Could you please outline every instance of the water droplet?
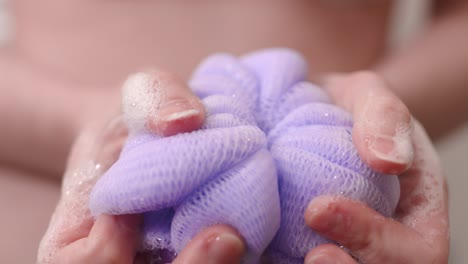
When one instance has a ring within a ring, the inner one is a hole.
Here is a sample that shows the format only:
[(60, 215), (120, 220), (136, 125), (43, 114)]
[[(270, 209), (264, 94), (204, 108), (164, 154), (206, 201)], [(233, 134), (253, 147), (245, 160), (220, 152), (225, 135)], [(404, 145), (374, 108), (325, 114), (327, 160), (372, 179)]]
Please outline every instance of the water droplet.
[(101, 168), (101, 164), (96, 164), (95, 167), (96, 170), (99, 170)]
[(344, 195), (346, 193), (344, 191), (340, 191), (340, 195)]

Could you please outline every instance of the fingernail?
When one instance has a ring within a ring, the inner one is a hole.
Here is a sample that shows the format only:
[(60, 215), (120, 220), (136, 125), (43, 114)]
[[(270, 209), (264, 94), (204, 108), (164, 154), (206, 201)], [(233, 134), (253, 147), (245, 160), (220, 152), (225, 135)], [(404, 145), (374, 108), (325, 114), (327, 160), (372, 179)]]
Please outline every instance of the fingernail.
[(162, 104), (159, 110), (148, 122), (148, 128), (155, 133), (164, 136), (171, 136), (180, 133), (189, 132), (198, 129), (202, 126), (204, 114), (200, 110), (201, 107), (197, 101), (192, 101), (185, 99), (175, 99)]
[(309, 226), (317, 232), (323, 235), (328, 235), (343, 234), (350, 230), (351, 221), (341, 212), (337, 208), (334, 201), (323, 201), (321, 200), (317, 201), (313, 200), (307, 208), (306, 214), (305, 218)]
[(306, 261), (306, 264), (339, 264), (339, 262), (333, 259), (328, 256), (324, 255), (316, 255), (318, 256), (314, 256)]
[(240, 256), (243, 254), (244, 248), (242, 241), (236, 236), (232, 234), (228, 233), (223, 233), (216, 237), (211, 241), (210, 240), (210, 245), (208, 253), (210, 263), (225, 263), (234, 256)]
[(176, 101), (171, 101), (162, 105), (158, 113), (162, 120), (169, 122), (170, 121), (181, 120), (190, 118), (199, 115), (200, 111), (193, 106), (189, 101), (185, 100), (174, 100)]
[(410, 163), (413, 157), (413, 151), (411, 139), (411, 130), (409, 125), (403, 124), (399, 124), (395, 130), (393, 135), (389, 135), (381, 134), (374, 137), (368, 137), (368, 144), (369, 148), (374, 154), (379, 159), (402, 164), (406, 163)]
[(366, 130), (368, 134), (365, 138), (369, 149), (377, 158), (394, 163), (401, 164), (410, 164), (413, 157), (413, 152), (411, 136), (412, 128), (411, 118), (408, 112), (400, 109), (400, 107), (389, 105), (388, 102), (371, 97), (367, 99), (365, 110), (363, 114), (364, 118), (359, 122), (364, 122)]

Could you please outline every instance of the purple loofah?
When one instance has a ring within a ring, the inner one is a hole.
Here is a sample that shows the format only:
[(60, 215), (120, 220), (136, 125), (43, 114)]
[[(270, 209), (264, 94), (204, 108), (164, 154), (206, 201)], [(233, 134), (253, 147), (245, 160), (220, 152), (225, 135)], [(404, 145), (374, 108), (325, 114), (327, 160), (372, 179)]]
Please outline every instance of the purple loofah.
[(202, 130), (166, 138), (142, 132), (129, 138), (120, 158), (98, 182), (91, 193), (90, 208), (94, 215), (105, 213), (116, 214), (145, 213), (143, 249), (159, 252), (169, 258), (173, 252), (180, 252), (187, 242), (205, 227), (219, 223), (231, 225), (241, 233), (247, 242), (248, 251), (243, 263), (257, 263), (265, 250), (275, 263), (303, 263), (304, 257), (311, 248), (327, 241), (306, 227), (303, 218), (304, 210), (312, 198), (324, 194), (343, 195), (363, 202), (387, 217), (393, 213), (399, 198), (399, 183), (397, 177), (375, 173), (362, 162), (353, 144), (351, 135), (352, 119), (350, 114), (331, 104), (324, 91), (306, 81), (307, 66), (303, 58), (293, 51), (285, 49), (271, 49), (254, 53), (238, 59), (228, 55), (214, 55), (200, 65), (190, 84), (194, 92), (202, 99), (207, 111), (207, 116)]

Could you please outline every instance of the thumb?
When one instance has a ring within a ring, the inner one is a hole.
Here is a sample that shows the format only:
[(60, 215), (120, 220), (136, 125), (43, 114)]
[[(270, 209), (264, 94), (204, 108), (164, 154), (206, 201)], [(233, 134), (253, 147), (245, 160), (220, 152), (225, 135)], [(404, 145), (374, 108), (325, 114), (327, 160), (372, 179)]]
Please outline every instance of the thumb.
[(174, 74), (160, 70), (154, 71), (142, 72), (131, 75), (126, 81), (123, 86), (122, 93), (122, 106), (125, 120), (131, 131), (138, 131), (146, 128), (156, 134), (164, 136), (170, 136), (180, 133), (192, 131), (201, 128), (205, 115), (205, 109), (198, 97), (196, 97), (186, 84)]
[(213, 226), (207, 228), (190, 241), (181, 253), (172, 264), (184, 264), (188, 263), (193, 264), (239, 264), (246, 250), (245, 245), (240, 238), (239, 234), (232, 229), (226, 226)]
[(359, 72), (348, 75), (332, 75), (325, 77), (323, 81), (324, 85), (336, 104), (351, 112), (354, 118), (353, 135), (353, 140), (361, 157), (372, 169), (389, 174), (400, 174), (410, 167), (412, 163), (414, 153), (412, 143), (413, 122), (409, 110), (388, 88), (384, 80), (376, 74), (371, 72)]
[(55, 263), (120, 263), (125, 264), (132, 263), (137, 249), (140, 225), (142, 221), (142, 215), (120, 215), (116, 216), (102, 215), (97, 219), (90, 232), (88, 237), (83, 238), (72, 243), (62, 250), (55, 259)]
[(126, 136), (126, 130), (122, 123), (117, 120), (106, 127), (102, 133), (100, 129), (89, 128), (82, 132), (75, 142), (70, 154), (66, 172), (65, 173), (62, 184), (62, 194), (59, 202), (50, 221), (49, 226), (39, 246), (38, 253), (38, 263), (49, 263), (54, 259), (56, 254), (69, 244), (88, 236), (94, 222), (88, 208), (88, 197), (92, 187), (102, 173), (117, 157)]
[[(421, 243), (422, 237), (415, 231), (390, 218), (386, 218), (375, 211), (359, 202), (340, 197), (323, 196), (314, 199), (307, 208), (305, 214), (305, 220), (308, 226), (321, 235), (340, 244), (349, 250), (364, 263), (433, 263), (427, 253), (432, 250), (427, 244)], [(423, 259), (426, 255), (428, 259)]]

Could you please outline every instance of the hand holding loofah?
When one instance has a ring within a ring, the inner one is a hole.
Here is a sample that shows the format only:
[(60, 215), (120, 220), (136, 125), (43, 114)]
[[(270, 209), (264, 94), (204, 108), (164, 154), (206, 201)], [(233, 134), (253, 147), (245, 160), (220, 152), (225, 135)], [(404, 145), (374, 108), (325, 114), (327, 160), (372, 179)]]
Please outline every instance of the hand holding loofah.
[[(303, 221), (304, 210), (312, 198), (324, 194), (341, 195), (361, 201), (387, 217), (393, 213), (399, 199), (399, 185), (397, 177), (375, 173), (363, 163), (353, 145), (351, 136), (352, 118), (348, 113), (331, 104), (322, 90), (306, 82), (307, 67), (302, 57), (293, 51), (281, 49), (272, 49), (251, 54), (239, 59), (226, 55), (216, 55), (209, 58), (199, 66), (190, 84), (193, 90), (203, 101), (207, 114), (203, 128), (199, 131), (163, 138), (155, 135), (144, 129), (137, 129), (133, 131), (119, 159), (97, 183), (90, 196), (90, 210), (96, 215), (103, 213), (118, 214), (145, 213), (143, 247), (163, 255), (181, 250), (190, 239), (207, 226), (220, 223), (231, 225), (243, 235), (248, 248), (244, 263), (256, 263), (269, 245), (268, 254), (276, 263), (302, 263), (304, 257), (311, 248), (326, 241), (308, 228)], [(130, 117), (129, 125), (135, 124)]]

